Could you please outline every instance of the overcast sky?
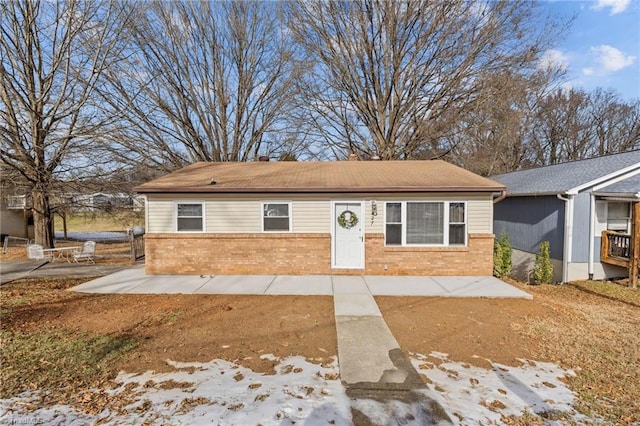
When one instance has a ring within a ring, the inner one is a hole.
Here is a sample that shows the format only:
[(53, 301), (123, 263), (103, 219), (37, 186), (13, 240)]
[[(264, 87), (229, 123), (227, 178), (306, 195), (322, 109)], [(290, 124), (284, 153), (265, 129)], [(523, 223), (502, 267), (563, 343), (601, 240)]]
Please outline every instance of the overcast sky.
[(566, 16), (578, 15), (565, 39), (560, 41), (556, 48), (546, 53), (546, 60), (561, 64), (568, 69), (567, 84), (575, 88), (582, 88), (589, 91), (597, 87), (612, 88), (619, 92), (625, 100), (640, 99), (640, 0), (540, 0), (551, 13)]

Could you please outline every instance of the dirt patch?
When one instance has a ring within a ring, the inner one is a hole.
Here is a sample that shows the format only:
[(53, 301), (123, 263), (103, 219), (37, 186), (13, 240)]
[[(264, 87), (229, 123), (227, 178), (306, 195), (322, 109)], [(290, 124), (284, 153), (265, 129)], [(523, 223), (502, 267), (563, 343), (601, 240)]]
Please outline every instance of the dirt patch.
[(511, 283), (534, 295), (534, 300), (494, 299), (457, 299), (376, 297), (377, 301), (384, 318), (403, 350), (427, 355), (433, 351), (449, 354), (449, 359), (483, 367), (489, 366), (488, 360), (509, 365), (521, 365), (520, 359), (554, 362), (576, 371), (577, 377), (570, 379), (571, 388), (581, 396), (577, 406), (582, 413), (602, 416), (607, 421), (619, 424), (629, 424), (640, 421), (640, 319), (640, 291), (609, 283), (584, 282), (558, 286), (527, 286), (515, 282)]
[(274, 362), (259, 356), (271, 353), (278, 357), (301, 355), (312, 361), (322, 362), (336, 355), (337, 349), (332, 297), (286, 296), (169, 295), (102, 295), (77, 293), (63, 290), (68, 287), (78, 284), (79, 280), (46, 279), (42, 280), (24, 280), (4, 286), (1, 293), (4, 312), (1, 329), (31, 333), (52, 330), (69, 334), (126, 336), (134, 339), (138, 345), (136, 351), (124, 356), (114, 368), (132, 372), (143, 372), (148, 370), (169, 371), (174, 369), (166, 364), (166, 360), (207, 362), (213, 359), (225, 359), (260, 372), (271, 372)]
[(529, 317), (544, 317), (553, 314), (552, 308), (533, 301), (514, 299), (465, 299), (404, 297), (377, 297), (376, 299), (384, 318), (404, 351), (428, 354), (434, 351), (448, 353), (450, 358), (483, 367), (491, 365), (485, 360), (511, 365), (521, 365), (517, 359), (529, 357), (537, 343), (519, 331), (525, 330)]

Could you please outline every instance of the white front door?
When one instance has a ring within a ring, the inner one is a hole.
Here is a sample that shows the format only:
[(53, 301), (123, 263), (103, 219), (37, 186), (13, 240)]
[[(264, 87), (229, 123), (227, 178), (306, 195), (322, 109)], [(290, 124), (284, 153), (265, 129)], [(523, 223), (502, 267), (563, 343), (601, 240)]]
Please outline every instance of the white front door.
[(332, 259), (334, 268), (347, 268), (360, 269), (364, 267), (364, 218), (362, 202), (334, 202), (333, 223)]

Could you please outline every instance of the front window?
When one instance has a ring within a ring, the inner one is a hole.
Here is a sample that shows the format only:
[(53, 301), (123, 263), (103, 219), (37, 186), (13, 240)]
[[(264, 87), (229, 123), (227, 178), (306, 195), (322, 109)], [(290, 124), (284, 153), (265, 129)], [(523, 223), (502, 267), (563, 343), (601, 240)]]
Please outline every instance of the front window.
[(386, 245), (402, 245), (402, 203), (386, 203)]
[(268, 232), (290, 232), (290, 203), (263, 203), (263, 231)]
[(459, 202), (453, 203), (449, 203), (449, 245), (465, 245), (466, 233), (465, 208), (464, 203)]
[(204, 230), (203, 223), (203, 203), (177, 203), (177, 232), (201, 232)]
[(407, 208), (406, 233), (406, 244), (444, 244), (444, 234), (443, 229), (444, 217), (443, 213), (444, 209), (444, 203), (422, 202), (410, 202), (406, 203)]
[(389, 246), (398, 245), (466, 245), (466, 206), (464, 202), (388, 202), (385, 208), (385, 244)]

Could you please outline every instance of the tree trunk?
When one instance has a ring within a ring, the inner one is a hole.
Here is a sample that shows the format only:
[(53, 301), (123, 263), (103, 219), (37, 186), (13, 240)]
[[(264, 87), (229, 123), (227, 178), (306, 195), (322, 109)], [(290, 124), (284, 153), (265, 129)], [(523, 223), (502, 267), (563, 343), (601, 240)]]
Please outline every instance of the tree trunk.
[(44, 191), (39, 189), (33, 189), (32, 193), (34, 221), (34, 236), (36, 244), (40, 244), (45, 248), (53, 248), (53, 229), (52, 212), (50, 206), (50, 202), (48, 194)]

